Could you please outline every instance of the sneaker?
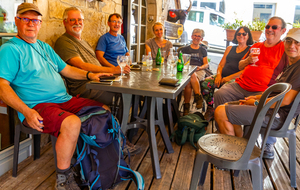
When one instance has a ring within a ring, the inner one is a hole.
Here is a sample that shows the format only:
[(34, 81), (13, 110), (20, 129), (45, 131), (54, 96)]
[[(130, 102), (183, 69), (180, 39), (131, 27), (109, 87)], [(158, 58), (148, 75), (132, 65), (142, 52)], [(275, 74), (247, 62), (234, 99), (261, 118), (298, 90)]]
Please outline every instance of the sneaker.
[(183, 114), (184, 116), (189, 114), (190, 107), (190, 103), (185, 103), (184, 105), (184, 109)]
[(268, 159), (274, 159), (274, 144), (272, 144), (266, 143), (266, 145), (264, 149), (263, 158)]
[(213, 119), (214, 117), (214, 108), (210, 106), (207, 106), (207, 111), (206, 111), (204, 116), (205, 120), (209, 121)]
[(196, 103), (196, 107), (197, 109), (201, 109), (203, 106), (203, 99), (202, 95), (198, 94), (195, 94), (194, 97), (194, 102)]
[(65, 173), (61, 174), (62, 173), (57, 173), (56, 184), (55, 189), (58, 190), (80, 190), (80, 189), (74, 178), (74, 176), (75, 172), (71, 169)]

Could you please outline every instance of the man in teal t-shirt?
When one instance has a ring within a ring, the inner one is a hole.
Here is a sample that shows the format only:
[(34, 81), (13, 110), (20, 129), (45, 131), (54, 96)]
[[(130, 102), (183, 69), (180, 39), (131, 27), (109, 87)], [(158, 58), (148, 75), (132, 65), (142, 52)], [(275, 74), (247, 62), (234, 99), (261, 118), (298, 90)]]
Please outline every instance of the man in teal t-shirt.
[(0, 53), (0, 99), (4, 101), (7, 105), (18, 111), (21, 122), (25, 125), (41, 132), (50, 134), (57, 137), (56, 147), (57, 163), (57, 180), (56, 189), (73, 189), (75, 190), (80, 189), (74, 179), (72, 171), (70, 168), (70, 162), (75, 149), (81, 126), (81, 120), (75, 115), (83, 106), (101, 106), (106, 110), (108, 107), (96, 101), (87, 99), (70, 96), (67, 92), (62, 79), (60, 75), (71, 78), (81, 80), (94, 80), (99, 81), (99, 77), (103, 75), (112, 75), (103, 73), (91, 73), (68, 65), (63, 61), (60, 58), (49, 45), (36, 39), (42, 22), (41, 17), (42, 15), (37, 6), (30, 3), (23, 3), (17, 7), (17, 14), (15, 21), (18, 31), (17, 36), (1, 46)]

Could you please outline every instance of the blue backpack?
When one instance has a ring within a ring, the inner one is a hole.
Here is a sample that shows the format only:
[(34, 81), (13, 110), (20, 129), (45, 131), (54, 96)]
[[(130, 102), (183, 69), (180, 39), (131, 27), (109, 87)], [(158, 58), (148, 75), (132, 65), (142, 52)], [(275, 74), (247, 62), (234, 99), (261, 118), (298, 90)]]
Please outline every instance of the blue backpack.
[(92, 190), (100, 189), (104, 190), (112, 187), (119, 182), (130, 179), (134, 181), (138, 190), (144, 190), (144, 180), (140, 173), (137, 172), (130, 169), (129, 165), (124, 161), (122, 149), (120, 144), (121, 138), (124, 138), (123, 144), (125, 144), (125, 139), (118, 122), (109, 111), (107, 111), (101, 107), (95, 106), (85, 106), (77, 114), (82, 123), (81, 132), (78, 140), (76, 149), (77, 153), (77, 160), (74, 166), (79, 164), (80, 168), (80, 177), (81, 175), (82, 186), (87, 186)]

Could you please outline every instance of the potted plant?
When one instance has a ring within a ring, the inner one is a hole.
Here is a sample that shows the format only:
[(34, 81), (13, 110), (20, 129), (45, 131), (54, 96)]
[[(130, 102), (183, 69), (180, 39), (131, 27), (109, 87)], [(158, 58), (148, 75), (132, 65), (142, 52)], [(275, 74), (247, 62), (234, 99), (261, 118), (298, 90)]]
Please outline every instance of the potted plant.
[(235, 19), (235, 22), (231, 24), (230, 22), (223, 24), (222, 27), (223, 28), (226, 30), (227, 40), (228, 41), (232, 41), (234, 39), (234, 35), (236, 31), (236, 29), (242, 26), (243, 26), (243, 20)]
[(260, 35), (261, 37), (262, 32), (265, 28), (266, 23), (265, 23), (264, 19), (262, 22), (259, 18), (255, 18), (250, 25), (249, 23), (248, 26), (248, 27), (250, 30), (254, 41), (259, 41)]

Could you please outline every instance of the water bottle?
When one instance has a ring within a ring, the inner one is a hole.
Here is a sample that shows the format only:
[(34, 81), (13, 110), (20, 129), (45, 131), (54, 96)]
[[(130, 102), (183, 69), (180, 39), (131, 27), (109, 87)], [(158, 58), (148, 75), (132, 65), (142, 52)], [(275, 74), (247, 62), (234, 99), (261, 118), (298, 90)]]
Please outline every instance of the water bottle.
[(178, 72), (182, 72), (184, 67), (183, 57), (182, 56), (182, 52), (180, 52), (178, 58), (177, 66), (177, 70)]
[(173, 48), (170, 48), (170, 51), (167, 61), (168, 68), (170, 66), (173, 59)]
[(161, 65), (162, 59), (161, 53), (161, 49), (159, 47), (158, 49), (155, 61), (156, 61), (156, 65)]

